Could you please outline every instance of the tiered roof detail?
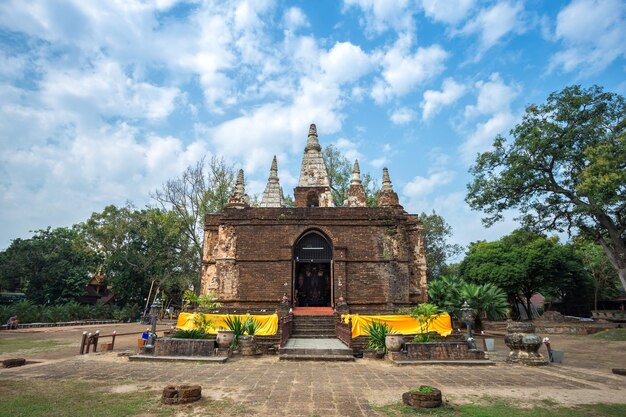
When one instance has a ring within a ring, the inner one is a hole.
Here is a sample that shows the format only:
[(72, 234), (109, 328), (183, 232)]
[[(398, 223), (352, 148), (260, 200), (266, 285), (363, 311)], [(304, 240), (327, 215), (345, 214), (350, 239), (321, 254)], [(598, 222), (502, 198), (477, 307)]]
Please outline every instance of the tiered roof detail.
[(229, 208), (242, 208), (249, 207), (249, 196), (245, 193), (244, 180), (244, 173), (243, 169), (240, 169), (237, 178), (234, 190), (229, 199), (227, 206)]
[(281, 185), (280, 187), (279, 178), (277, 172), (277, 159), (275, 155), (271, 165), (270, 172), (267, 184), (261, 200), (260, 207), (279, 207), (277, 208), (283, 207), (284, 203), (283, 191)]

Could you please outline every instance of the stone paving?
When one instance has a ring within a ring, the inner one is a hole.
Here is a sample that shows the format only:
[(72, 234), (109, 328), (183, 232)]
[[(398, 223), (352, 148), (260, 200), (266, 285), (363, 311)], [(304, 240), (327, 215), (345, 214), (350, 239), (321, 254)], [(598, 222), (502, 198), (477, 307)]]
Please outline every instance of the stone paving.
[[(50, 359), (20, 368), (0, 369), (0, 384), (2, 379), (24, 379), (106, 381), (119, 386), (142, 385), (161, 389), (165, 384), (197, 383), (203, 387), (203, 395), (211, 399), (228, 399), (239, 407), (223, 414), (270, 416), (380, 416), (371, 406), (399, 402), (402, 392), (423, 384), (436, 386), (442, 390), (447, 401), (453, 404), (472, 402), (486, 396), (524, 403), (530, 400), (550, 399), (558, 403), (569, 404), (602, 402), (607, 403), (626, 403), (626, 377), (611, 374), (610, 369), (601, 362), (604, 351), (609, 363), (624, 363), (626, 342), (594, 342), (586, 354), (593, 357), (585, 361), (586, 356), (566, 358), (565, 364), (540, 367), (511, 366), (503, 362), (506, 351), (497, 344), (496, 367), (439, 366), (398, 367), (385, 360), (361, 359), (354, 362), (280, 362), (276, 356), (265, 356), (257, 358), (237, 358), (224, 364), (129, 362), (127, 357), (118, 356), (118, 352)], [(579, 339), (571, 338), (560, 342), (561, 347), (570, 343), (577, 345)]]

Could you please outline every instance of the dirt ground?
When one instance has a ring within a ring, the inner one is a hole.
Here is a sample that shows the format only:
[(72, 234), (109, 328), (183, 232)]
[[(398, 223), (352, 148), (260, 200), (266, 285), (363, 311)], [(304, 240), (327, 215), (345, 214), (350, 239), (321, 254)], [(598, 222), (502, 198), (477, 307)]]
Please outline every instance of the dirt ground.
[[(114, 353), (78, 355), (82, 331), (95, 332), (95, 326), (61, 327), (0, 332), (0, 347), (2, 339), (55, 340), (61, 345), (39, 350), (24, 350), (0, 355), (0, 359), (22, 357), (38, 363), (20, 368), (0, 369), (0, 379), (17, 379), (40, 378), (55, 380), (89, 380), (117, 382), (114, 389), (125, 391), (148, 386), (157, 389), (168, 383), (198, 383), (209, 388), (211, 400), (228, 399), (246, 405), (258, 415), (290, 415), (289, 411), (298, 410), (297, 415), (354, 416), (374, 416), (370, 404), (386, 404), (398, 401), (399, 393), (423, 384), (436, 386), (444, 390), (449, 404), (477, 403), (487, 398), (500, 398), (518, 405), (544, 400), (567, 405), (597, 403), (626, 403), (626, 376), (612, 374), (611, 368), (626, 368), (626, 342), (599, 341), (585, 336), (563, 335), (549, 335), (552, 347), (565, 352), (564, 364), (533, 367), (506, 364), (508, 350), (501, 335), (496, 337), (496, 351), (488, 354), (497, 365), (487, 367), (424, 365), (398, 367), (387, 361), (364, 359), (349, 363), (294, 362), (279, 361), (276, 356), (265, 356), (255, 359), (236, 357), (225, 364), (161, 363), (129, 362), (127, 357), (118, 354), (136, 351), (139, 334), (121, 335), (145, 330), (147, 325), (127, 324), (97, 326), (104, 336), (115, 330), (120, 334), (116, 339)], [(169, 323), (158, 326), (162, 330), (171, 328)], [(543, 346), (540, 353), (547, 355)]]

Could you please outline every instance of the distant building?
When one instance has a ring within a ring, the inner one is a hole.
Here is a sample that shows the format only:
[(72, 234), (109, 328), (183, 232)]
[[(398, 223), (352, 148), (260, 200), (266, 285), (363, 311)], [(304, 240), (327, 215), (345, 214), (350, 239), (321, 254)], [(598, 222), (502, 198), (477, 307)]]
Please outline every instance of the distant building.
[(284, 208), (283, 192), (279, 182), (277, 159), (272, 160), (268, 182), (259, 207), (250, 207), (244, 187), (244, 175), (241, 169), (227, 207), (222, 213), (207, 215), (205, 219), (201, 293), (214, 292), (225, 307), (274, 309), (286, 295), (292, 307), (333, 307), (347, 304), (351, 312), (382, 312), (427, 300), (426, 268), (422, 225), (416, 216), (405, 213), (392, 186), (387, 169), (383, 169), (383, 180), (377, 207), (367, 207), (364, 187), (361, 182), (359, 167), (355, 161), (349, 189), (343, 207), (334, 207), (326, 169), (315, 125), (311, 125), (302, 161), (299, 182), (294, 191), (295, 208)]

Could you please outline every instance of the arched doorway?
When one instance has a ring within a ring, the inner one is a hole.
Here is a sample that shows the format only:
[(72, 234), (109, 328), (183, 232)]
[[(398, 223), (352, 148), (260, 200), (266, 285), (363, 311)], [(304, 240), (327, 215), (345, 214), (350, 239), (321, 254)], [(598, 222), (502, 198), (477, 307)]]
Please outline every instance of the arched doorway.
[(313, 231), (301, 237), (296, 243), (294, 249), (294, 291), (293, 295), (294, 305), (298, 307), (331, 307), (332, 297), (331, 289), (332, 285), (332, 247), (330, 243), (324, 236), (317, 232)]

